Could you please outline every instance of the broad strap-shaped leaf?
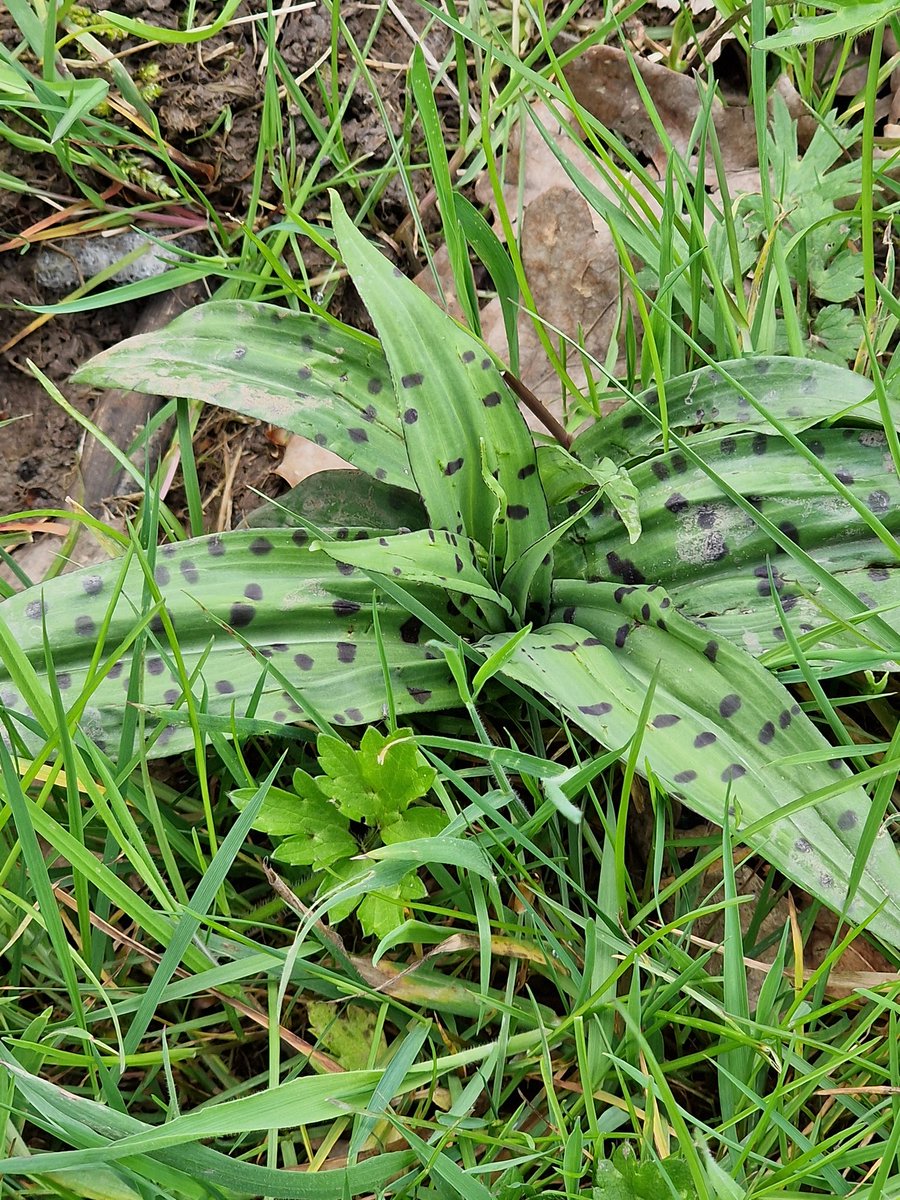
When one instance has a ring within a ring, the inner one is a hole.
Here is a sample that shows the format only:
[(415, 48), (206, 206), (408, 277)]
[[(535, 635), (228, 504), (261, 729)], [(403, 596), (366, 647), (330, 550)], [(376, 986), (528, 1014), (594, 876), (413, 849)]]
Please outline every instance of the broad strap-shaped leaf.
[(101, 353), (77, 371), (74, 380), (102, 387), (121, 387), (141, 392), (197, 399), (254, 417), (315, 440), (373, 477), (409, 490), (414, 488), (384, 357), (372, 339), (311, 314), (297, 314), (269, 305), (239, 301), (222, 301), (203, 304), (183, 314), (161, 330), (132, 337)]
[[(384, 713), (385, 685), (373, 629), (371, 579), (352, 565), (309, 550), (304, 530), (243, 531), (159, 548), (155, 580), (170, 615), (188, 675), (200, 668), (192, 690), (207, 713), (223, 718), (244, 716), (255, 688), (262, 678), (258, 705), (252, 715), (273, 729), (302, 718), (303, 707), (273, 672), (273, 668), (330, 722), (347, 726), (380, 720)], [(0, 616), (38, 671), (45, 671), (41, 624), (45, 618), (59, 685), (66, 705), (76, 704), (88, 681), (88, 667), (123, 564), (115, 561), (61, 577), (0, 603)], [(421, 622), (391, 600), (379, 596), (379, 613), (397, 712), (404, 713), (458, 704), (458, 693), (442, 657), (428, 646)], [(159, 614), (152, 619), (143, 662), (142, 703), (184, 714), (183, 684)], [(114, 748), (128, 694), (131, 656), (128, 652), (93, 689), (80, 723), (86, 734), (108, 749)], [(110, 653), (133, 630), (139, 619), (144, 576), (136, 561), (129, 568), (104, 642)], [(473, 631), (465, 619), (447, 612), (445, 592), (409, 584), (419, 601), (440, 611), (444, 621), (465, 636)], [(173, 753), (191, 744), (191, 733), (174, 719), (149, 751), (154, 755)], [(4, 663), (0, 663), (0, 702), (7, 711), (23, 711), (23, 704)], [(251, 653), (236, 634), (255, 647)]]
[[(576, 723), (612, 750), (624, 746), (636, 735), (641, 739), (639, 770), (646, 763), (704, 817), (721, 825), (728, 806), (737, 837), (763, 818), (773, 822), (747, 840), (764, 858), (827, 905), (838, 910), (844, 902), (856, 852), (869, 809), (869, 799), (839, 760), (788, 767), (780, 761), (790, 755), (826, 749), (827, 743), (778, 681), (750, 657), (727, 643), (706, 640), (702, 631), (678, 616), (663, 590), (573, 583), (559, 585), (554, 623), (525, 637), (504, 667), (504, 672), (556, 702)], [(864, 919), (883, 903), (887, 906), (870, 928), (889, 943), (900, 946), (900, 854), (888, 835), (877, 838), (850, 911), (851, 919)], [(778, 815), (792, 802), (840, 782), (847, 781), (842, 794), (786, 816)], [(647, 692), (661, 663), (648, 724), (637, 727)], [(479, 644), (487, 651), (498, 648), (503, 638), (493, 637)]]
[(504, 627), (504, 618), (511, 614), (510, 602), (495, 590), (483, 573), (487, 553), (471, 539), (442, 530), (429, 529), (390, 536), (336, 543), (313, 542), (312, 547), (338, 560), (394, 578), (399, 583), (426, 584), (449, 591), (466, 616), (485, 629), (496, 632)]
[(427, 514), (419, 498), (411, 491), (385, 484), (358, 470), (326, 470), (311, 475), (278, 499), (266, 502), (247, 516), (247, 524), (253, 528), (305, 527), (299, 517), (310, 523), (316, 528), (342, 540), (364, 530), (380, 532), (425, 528), (427, 524)]
[[(783, 639), (768, 579), (768, 558), (788, 621), (799, 634), (830, 623), (832, 612), (848, 617), (862, 610), (895, 602), (897, 560), (860, 515), (815, 468), (780, 437), (745, 432), (710, 444), (689, 443), (715, 473), (822, 567), (855, 592), (860, 602), (854, 609), (810, 570), (809, 566), (783, 551), (752, 517), (724, 494), (718, 483), (677, 450), (629, 468), (639, 494), (642, 534), (636, 545), (628, 546), (621, 523), (607, 503), (599, 502), (556, 550), (556, 576), (631, 584), (658, 583), (665, 587), (681, 612), (700, 621), (728, 614), (739, 627), (744, 617), (745, 649), (758, 654)], [(900, 536), (900, 488), (882, 430), (847, 428), (809, 430), (799, 438), (891, 533)], [(900, 609), (882, 615), (890, 627), (900, 631)], [(829, 644), (858, 645), (860, 637), (850, 634)]]
[[(399, 413), (413, 474), (434, 527), (465, 535), (496, 552), (501, 573), (549, 529), (546, 503), (537, 473), (533, 440), (513, 397), (492, 358), (477, 339), (454, 322), (417, 287), (392, 268), (382, 254), (365, 240), (333, 197), (332, 220), (341, 255), (377, 329), (393, 378)], [(491, 504), (486, 502), (481, 455), (485, 454), (488, 470), (507, 497), (506, 513), (495, 528)], [(549, 585), (548, 567), (542, 567), (531, 592), (539, 607), (546, 602)]]
[[(821, 582), (803, 579), (801, 572), (794, 571), (794, 559), (773, 558), (774, 582), (786, 605), (785, 622), (798, 636), (811, 633), (817, 656), (826, 659), (830, 675), (859, 671), (862, 658), (871, 657), (871, 669), (890, 669), (900, 656), (896, 647), (886, 647), (880, 630), (873, 627), (872, 619), (864, 616), (852, 619)], [(739, 598), (746, 593), (746, 581), (721, 576), (709, 585), (682, 584), (672, 589), (671, 596), (679, 611), (714, 636), (730, 640), (756, 657), (785, 645), (785, 633), (771, 597), (767, 606), (764, 596), (751, 608)], [(900, 563), (832, 572), (833, 580), (857, 596), (867, 608), (880, 610), (880, 618), (900, 634)], [(843, 672), (831, 652), (856, 651), (860, 657), (844, 655)], [(859, 546), (861, 559), (870, 547), (866, 544)]]
[[(861, 424), (882, 425), (877, 400), (871, 399), (872, 383), (856, 373), (821, 361), (783, 357), (757, 357), (723, 362), (720, 367), (793, 432), (799, 432), (852, 409), (851, 419)], [(716, 368), (707, 367), (666, 382), (667, 424), (677, 435), (693, 434), (696, 442), (746, 431), (773, 432), (773, 427)], [(621, 464), (658, 451), (663, 445), (658, 396), (654, 388), (625, 403), (575, 439), (571, 452), (586, 461), (608, 457)], [(646, 416), (643, 409), (649, 409), (657, 419)], [(893, 406), (900, 420), (900, 404)]]

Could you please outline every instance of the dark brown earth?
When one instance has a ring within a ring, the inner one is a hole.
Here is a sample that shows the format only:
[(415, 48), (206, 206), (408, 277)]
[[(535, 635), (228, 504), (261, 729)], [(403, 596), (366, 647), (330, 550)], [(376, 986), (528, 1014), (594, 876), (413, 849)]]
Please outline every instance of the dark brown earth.
[[(74, 486), (82, 431), (46, 394), (27, 368), (31, 359), (82, 413), (96, 412), (97, 395), (66, 382), (77, 365), (132, 333), (146, 305), (139, 302), (82, 314), (55, 317), (0, 353), (0, 419), (17, 419), (0, 430), (0, 516), (32, 508), (63, 507)], [(201, 185), (222, 219), (240, 222), (251, 194), (265, 77), (258, 71), (264, 47), (253, 24), (236, 25), (198, 47), (158, 46), (124, 59), (132, 76), (150, 64), (162, 91), (153, 106), (168, 145), (203, 165), (212, 178)], [(35, 318), (18, 305), (55, 302), (60, 295), (42, 291), (34, 274), (38, 247), (14, 241), (53, 211), (34, 190), (54, 193), (61, 208), (80, 198), (78, 189), (52, 156), (24, 153), (0, 139), (0, 170), (35, 186), (23, 194), (0, 191), (0, 347), (15, 337)], [(273, 470), (281, 454), (262, 427), (211, 409), (203, 416), (195, 445), (209, 528), (235, 524), (259, 502), (256, 491), (276, 496), (285, 486)], [(390, 14), (380, 28), (367, 61), (396, 133), (400, 131), (404, 104), (405, 68), (413, 48), (410, 36)], [(284, 16), (277, 46), (293, 76), (304, 76), (331, 45), (330, 17), (322, 5)], [(364, 161), (373, 171), (389, 160), (389, 145), (380, 116), (361, 81), (340, 127), (350, 161)], [(115, 10), (158, 25), (171, 25), (176, 18), (167, 0), (124, 0)], [(408, 212), (398, 184), (386, 187), (372, 216), (386, 229), (394, 231)], [(373, 22), (373, 6), (349, 4), (340, 9), (354, 38), (363, 45)], [(312, 160), (319, 146), (300, 116), (293, 121), (300, 159)], [(261, 189), (268, 220), (280, 220), (277, 194), (268, 178)], [(326, 115), (314, 73), (301, 86), (314, 112)], [(8, 13), (0, 7), (0, 37), (10, 47), (19, 40)], [(306, 270), (313, 276), (325, 263), (311, 245), (303, 249)], [(421, 30), (424, 13), (409, 2), (399, 6), (413, 27)], [(125, 208), (146, 199), (123, 188), (110, 202)], [(338, 87), (345, 88), (354, 64), (348, 55), (341, 56)], [(343, 316), (350, 321), (361, 317), (350, 295), (343, 297)], [(101, 192), (110, 182), (83, 169), (86, 183)], [(308, 218), (326, 203), (322, 187), (304, 214)], [(180, 487), (176, 478), (167, 501), (178, 512)], [(431, 50), (440, 56), (442, 30), (428, 36)], [(227, 104), (232, 120), (210, 133)], [(256, 1), (239, 9), (241, 15), (264, 7)], [(321, 69), (329, 80), (328, 61)]]

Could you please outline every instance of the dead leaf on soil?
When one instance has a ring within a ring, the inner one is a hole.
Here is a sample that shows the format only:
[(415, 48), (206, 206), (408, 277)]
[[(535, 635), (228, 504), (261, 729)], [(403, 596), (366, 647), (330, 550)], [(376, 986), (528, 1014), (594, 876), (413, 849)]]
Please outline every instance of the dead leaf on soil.
[(325, 470), (352, 469), (351, 465), (331, 451), (300, 435), (292, 434), (287, 439), (281, 461), (274, 469), (274, 473), (285, 479), (289, 486), (293, 487), (312, 475)]
[[(620, 274), (618, 257), (606, 223), (586, 202), (569, 179), (534, 123), (529, 120), (520, 127), (518, 139), (511, 139), (507, 173), (506, 202), (509, 212), (523, 211), (520, 251), (537, 313), (552, 329), (547, 330), (552, 345), (561, 347), (556, 328), (603, 362), (616, 333), (620, 302)], [(565, 414), (559, 378), (543, 347), (531, 316), (523, 310), (518, 323), (519, 345), (519, 377), (557, 419)], [(500, 302), (492, 299), (482, 312), (482, 331), (486, 342), (505, 362), (510, 358)], [(544, 105), (535, 105), (534, 113), (553, 139), (564, 144), (573, 136)], [(569, 348), (566, 354), (567, 370), (576, 388), (586, 389), (587, 376), (580, 356)], [(482, 178), (475, 189), (480, 202), (495, 207), (488, 177)], [(598, 177), (592, 182), (612, 199), (614, 190)], [(536, 418), (525, 414), (531, 428), (544, 430)], [(518, 189), (519, 161), (523, 163), (521, 198)]]
[[(676, 71), (645, 58), (631, 56), (614, 46), (595, 46), (568, 64), (565, 76), (576, 98), (589, 113), (636, 149), (650, 157), (661, 177), (666, 172), (667, 154), (653, 126), (633, 76), (631, 62), (633, 60), (674, 149), (685, 158), (691, 145), (691, 134), (702, 108), (701, 89), (694, 75)], [(712, 105), (713, 122), (732, 194), (759, 191), (758, 164), (753, 110), (748, 102), (725, 105), (717, 96)], [(786, 102), (791, 116), (798, 120), (798, 141), (804, 149), (816, 126), (787, 77), (781, 76), (774, 88)], [(714, 187), (717, 181), (714, 164), (710, 157), (706, 168), (707, 183)]]

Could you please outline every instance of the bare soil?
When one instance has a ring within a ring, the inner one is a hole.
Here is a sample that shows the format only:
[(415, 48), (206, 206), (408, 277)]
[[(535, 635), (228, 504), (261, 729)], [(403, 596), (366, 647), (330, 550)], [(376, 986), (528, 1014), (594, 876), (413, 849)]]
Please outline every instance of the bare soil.
[[(26, 365), (31, 359), (82, 413), (92, 414), (98, 396), (66, 382), (74, 368), (102, 349), (131, 334), (143, 308), (137, 303), (88, 313), (55, 317), (0, 354), (0, 419), (15, 418), (14, 423), (0, 428), (0, 516), (32, 508), (63, 507), (71, 489), (83, 432), (47, 395)], [(158, 46), (125, 59), (132, 74), (151, 63), (163, 92), (154, 106), (167, 144), (207, 168), (212, 180), (202, 186), (221, 216), (241, 220), (251, 191), (265, 78), (259, 69), (264, 48), (253, 24), (239, 24), (198, 46)], [(273, 472), (281, 453), (261, 427), (210, 409), (203, 422), (195, 445), (210, 529), (235, 524), (260, 502), (257, 492), (276, 496), (285, 486)], [(46, 202), (34, 193), (0, 192), (0, 346), (15, 338), (35, 317), (18, 305), (49, 303), (60, 297), (42, 292), (35, 274), (36, 246), (6, 245), (51, 214)], [(370, 68), (395, 130), (399, 134), (404, 105), (405, 69), (413, 46), (409, 35), (390, 14), (381, 26), (370, 56)], [(330, 17), (323, 7), (285, 15), (278, 37), (278, 48), (294, 77), (302, 76), (321, 60), (331, 41)], [(389, 146), (379, 114), (361, 82), (340, 129), (350, 160), (366, 162), (374, 171), (389, 159)], [(0, 170), (57, 195), (62, 206), (79, 198), (77, 189), (51, 156), (27, 154), (0, 140)], [(158, 25), (172, 25), (177, 16), (166, 0), (124, 0), (116, 10)], [(389, 230), (395, 229), (407, 212), (400, 188), (388, 187), (374, 216)], [(364, 43), (376, 10), (371, 4), (342, 5), (342, 14), (359, 45)], [(293, 129), (301, 158), (312, 159), (319, 146), (299, 116)], [(313, 74), (302, 86), (315, 112), (326, 115)], [(18, 41), (9, 13), (0, 8), (0, 36), (8, 46)], [(413, 28), (422, 28), (423, 12), (409, 3), (399, 5)], [(340, 61), (339, 86), (345, 87), (353, 67), (349, 54)], [(344, 305), (345, 320), (360, 316), (349, 294)], [(125, 207), (142, 199), (122, 191), (114, 202)], [(101, 191), (110, 181), (85, 173), (89, 184)], [(263, 199), (278, 203), (270, 181), (263, 184)], [(311, 252), (305, 266), (313, 274), (319, 264)], [(178, 508), (178, 480), (168, 502)], [(226, 105), (231, 113), (229, 123), (218, 121)], [(239, 11), (260, 11), (256, 0)], [(201, 8), (194, 17), (198, 25), (205, 19)]]

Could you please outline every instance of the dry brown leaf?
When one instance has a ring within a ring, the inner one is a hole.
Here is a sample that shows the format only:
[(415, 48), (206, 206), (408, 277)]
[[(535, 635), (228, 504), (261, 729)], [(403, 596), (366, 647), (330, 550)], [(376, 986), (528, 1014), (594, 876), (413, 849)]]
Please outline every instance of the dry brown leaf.
[[(577, 191), (533, 122), (527, 120), (521, 125), (518, 138), (511, 139), (505, 196), (508, 212), (523, 211), (520, 252), (538, 316), (554, 329), (547, 330), (551, 344), (558, 350), (561, 339), (555, 330), (584, 345), (586, 350), (602, 361), (615, 334), (620, 296), (619, 261), (607, 225)], [(543, 347), (531, 316), (523, 310), (518, 323), (519, 347), (519, 377), (557, 419), (564, 413), (560, 380)], [(483, 335), (488, 345), (504, 360), (510, 360), (500, 301), (492, 300), (481, 313)], [(565, 142), (573, 136), (544, 105), (533, 107), (537, 118), (555, 140)], [(586, 389), (586, 373), (580, 356), (569, 348), (566, 355), (568, 373), (577, 389)], [(481, 178), (476, 190), (480, 201), (493, 207), (493, 198), (488, 177)], [(614, 191), (598, 178), (592, 182), (611, 199)], [(524, 414), (532, 429), (544, 429), (530, 413)], [(520, 196), (518, 180), (523, 179)]]
[(352, 469), (351, 465), (331, 451), (300, 435), (290, 435), (286, 444), (281, 462), (275, 468), (275, 473), (284, 479), (292, 488), (313, 474), (326, 470), (343, 469)]
[[(650, 119), (632, 73), (632, 57), (675, 151), (686, 156), (692, 130), (702, 107), (701, 90), (694, 75), (675, 71), (645, 58), (636, 58), (613, 46), (595, 46), (571, 62), (566, 69), (566, 78), (577, 100), (597, 119), (636, 149), (650, 157), (661, 176), (666, 172), (666, 153)], [(758, 191), (756, 138), (753, 111), (748, 102), (725, 105), (717, 96), (712, 103), (713, 120), (731, 193)], [(807, 145), (816, 126), (787, 77), (781, 75), (774, 88), (786, 102), (790, 114), (798, 121), (798, 140), (802, 150)], [(717, 181), (712, 158), (707, 163), (707, 182), (713, 187)]]

